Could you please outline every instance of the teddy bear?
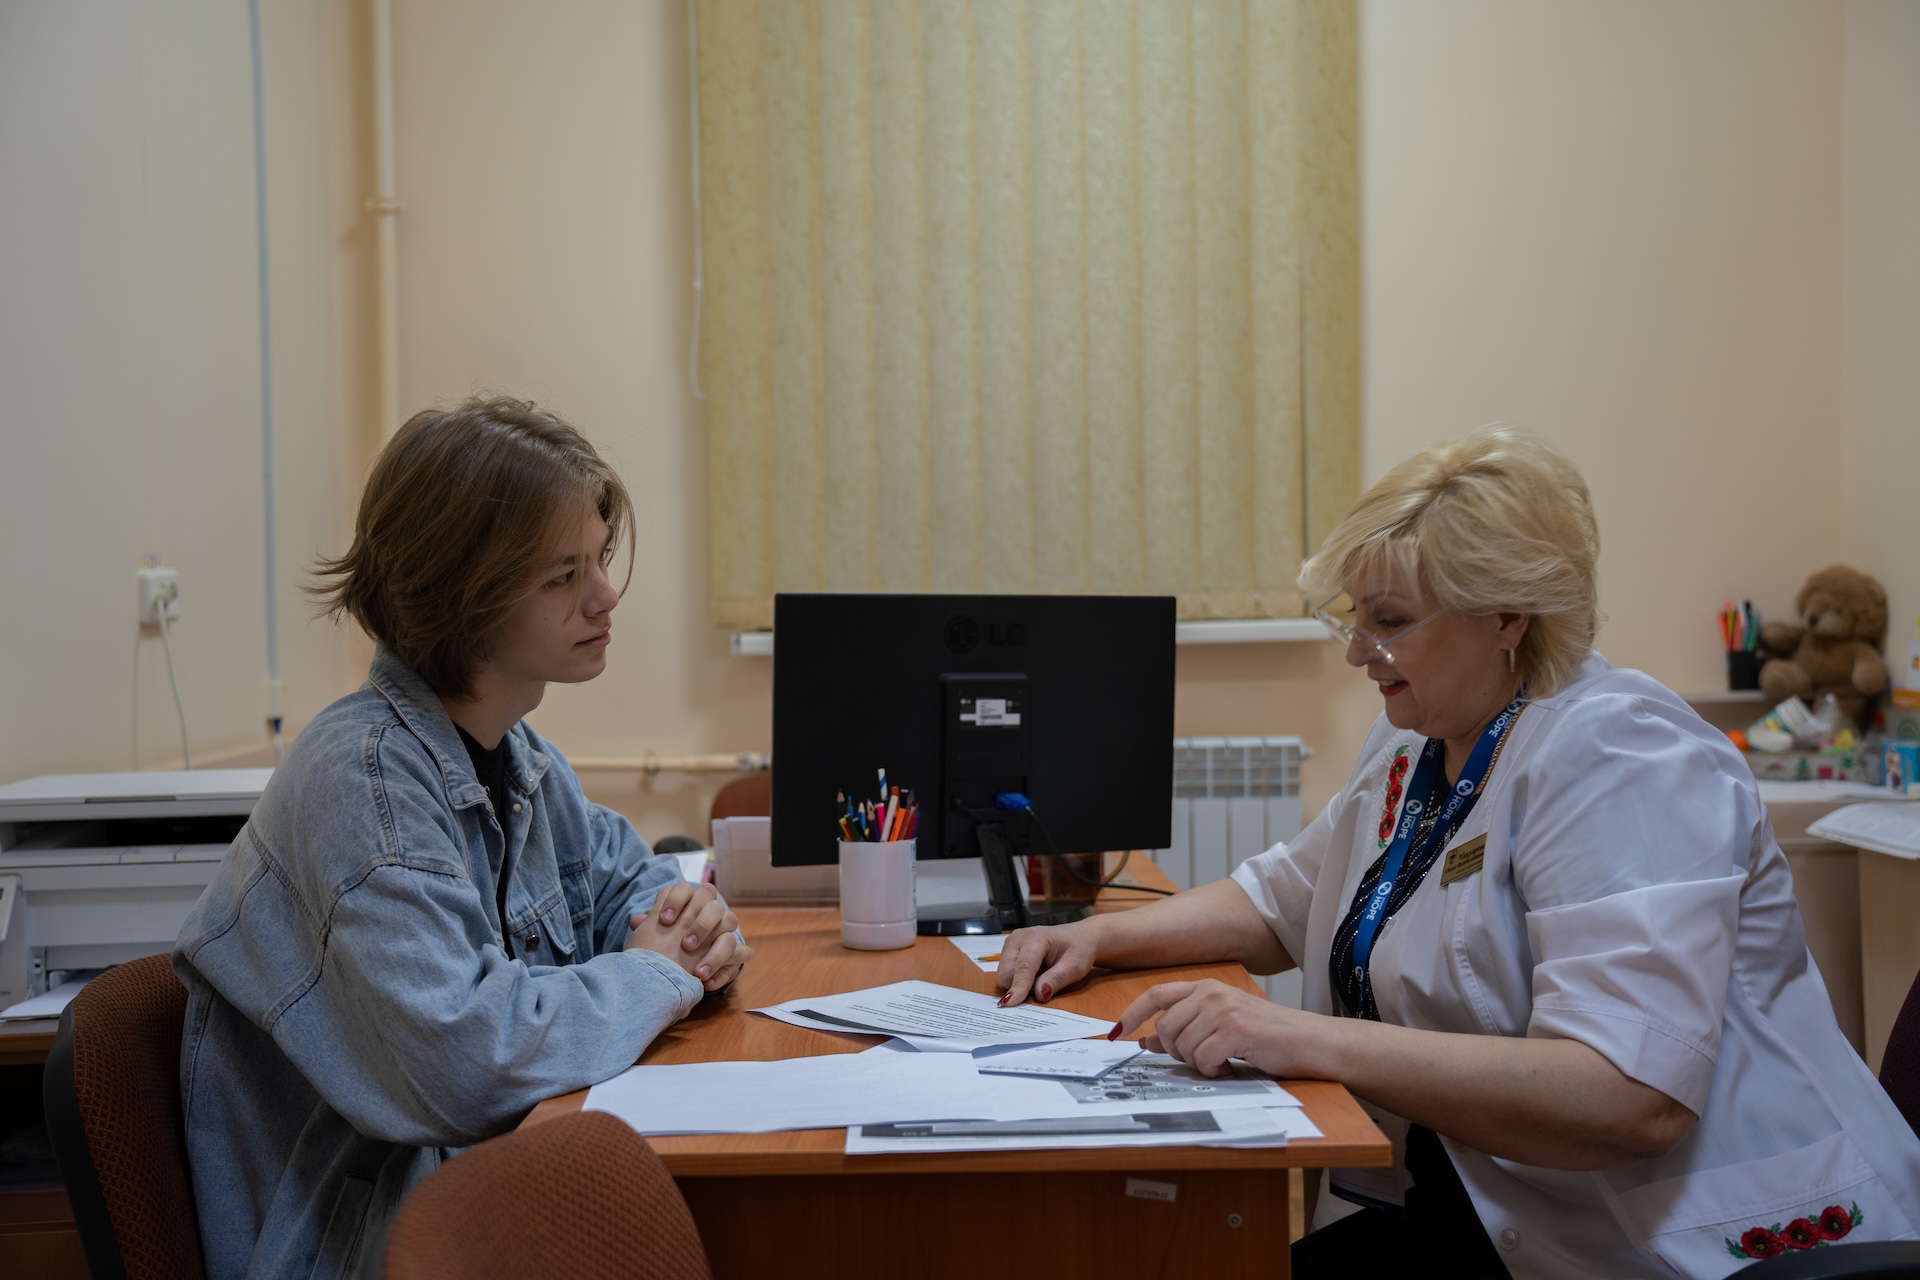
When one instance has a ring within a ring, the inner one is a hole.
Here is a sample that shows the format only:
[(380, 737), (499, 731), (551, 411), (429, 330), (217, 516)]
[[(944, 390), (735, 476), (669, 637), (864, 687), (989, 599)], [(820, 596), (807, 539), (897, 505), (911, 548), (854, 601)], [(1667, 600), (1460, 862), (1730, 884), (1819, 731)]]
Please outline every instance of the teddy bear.
[(1832, 693), (1842, 710), (1860, 724), (1876, 697), (1888, 687), (1889, 673), (1881, 653), (1887, 622), (1887, 599), (1883, 587), (1873, 577), (1844, 565), (1833, 565), (1811, 574), (1794, 600), (1799, 622), (1768, 621), (1761, 630), (1761, 646), (1771, 656), (1760, 671), (1760, 684), (1771, 704), (1796, 696), (1815, 706), (1824, 694)]

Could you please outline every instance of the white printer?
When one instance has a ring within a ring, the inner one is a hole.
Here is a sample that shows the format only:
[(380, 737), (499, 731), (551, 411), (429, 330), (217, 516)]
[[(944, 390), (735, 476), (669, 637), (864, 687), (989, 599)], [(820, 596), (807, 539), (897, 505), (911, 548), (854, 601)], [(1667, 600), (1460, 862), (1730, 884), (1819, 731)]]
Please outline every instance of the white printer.
[(213, 770), (50, 775), (0, 786), (0, 1008), (46, 993), (49, 975), (71, 970), (96, 969), (171, 949), (180, 928), (271, 777), (271, 769)]

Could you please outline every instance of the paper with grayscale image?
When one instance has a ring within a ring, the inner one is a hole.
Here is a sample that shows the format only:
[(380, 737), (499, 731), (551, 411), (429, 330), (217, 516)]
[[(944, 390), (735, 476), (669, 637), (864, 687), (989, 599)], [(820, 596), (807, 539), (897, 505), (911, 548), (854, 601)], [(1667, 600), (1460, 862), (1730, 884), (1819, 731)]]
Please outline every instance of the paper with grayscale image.
[(1110, 1023), (1061, 1010), (1027, 1004), (1002, 1009), (993, 996), (916, 979), (858, 991), (791, 1000), (752, 1011), (797, 1026), (843, 1034), (876, 1034), (900, 1037), (922, 1051), (966, 1053), (993, 1044), (1040, 1044), (1103, 1035), (1110, 1029)]
[(1178, 1112), (1058, 1117), (1002, 1122), (943, 1121), (854, 1126), (848, 1130), (845, 1149), (848, 1155), (931, 1152), (1209, 1145), (1285, 1146), (1290, 1108), (1270, 1110), (1256, 1107)]

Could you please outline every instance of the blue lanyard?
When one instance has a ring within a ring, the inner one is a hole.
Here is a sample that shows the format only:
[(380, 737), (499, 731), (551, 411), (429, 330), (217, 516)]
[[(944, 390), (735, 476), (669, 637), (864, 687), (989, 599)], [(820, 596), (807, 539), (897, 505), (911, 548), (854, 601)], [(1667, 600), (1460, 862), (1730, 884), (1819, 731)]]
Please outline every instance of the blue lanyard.
[[(1411, 780), (1396, 833), (1386, 855), (1380, 877), (1355, 928), (1350, 954), (1359, 989), (1364, 990), (1372, 949), (1396, 883), (1404, 867), (1420, 816), (1445, 786), (1440, 764), (1445, 742), (1429, 738)], [(1514, 699), (1488, 726), (1476, 744), (1421, 847), (1422, 855), (1448, 838), (1484, 786), (1503, 738), (1525, 704), (1524, 694)], [(1430, 859), (1422, 858), (1419, 865), (1430, 865)]]

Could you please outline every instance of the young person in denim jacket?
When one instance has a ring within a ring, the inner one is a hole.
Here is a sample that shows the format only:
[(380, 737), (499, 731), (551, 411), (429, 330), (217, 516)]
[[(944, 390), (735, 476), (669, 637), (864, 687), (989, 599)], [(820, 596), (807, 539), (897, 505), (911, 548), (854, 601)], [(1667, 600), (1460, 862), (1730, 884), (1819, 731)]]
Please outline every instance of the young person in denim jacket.
[(296, 739), (180, 935), (173, 966), (190, 993), (181, 1063), (188, 1148), (208, 1277), (347, 1275), (373, 1260), (380, 1231), (407, 1190), (454, 1150), (509, 1130), (538, 1101), (601, 1081), (630, 1066), (655, 1036), (732, 979), (751, 954), (713, 888), (684, 884), (674, 859), (655, 856), (622, 816), (588, 802), (564, 758), (524, 723), (550, 682), (582, 683), (603, 671), (619, 589), (608, 575), (619, 542), (632, 549), (632, 507), (622, 484), (583, 437), (551, 413), (510, 399), (475, 399), (453, 410), (416, 414), (381, 453), (363, 495), (352, 549), (322, 566), (317, 594), (331, 613), (349, 613), (378, 641), (367, 684), (323, 710)]

